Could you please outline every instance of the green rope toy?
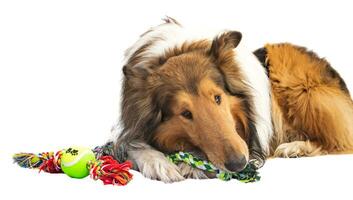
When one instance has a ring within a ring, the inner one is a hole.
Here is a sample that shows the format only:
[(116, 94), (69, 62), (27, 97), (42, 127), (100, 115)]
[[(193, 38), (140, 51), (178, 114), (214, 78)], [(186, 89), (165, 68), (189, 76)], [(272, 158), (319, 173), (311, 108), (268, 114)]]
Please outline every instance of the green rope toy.
[[(46, 152), (38, 154), (28, 153), (18, 153), (13, 156), (14, 162), (20, 166), (25, 168), (36, 169), (51, 173), (65, 173), (71, 177), (76, 178), (82, 178), (90, 174), (92, 178), (96, 180), (98, 179), (103, 180), (104, 184), (125, 185), (132, 179), (132, 175), (128, 170), (132, 167), (132, 163), (128, 161), (120, 163), (114, 159), (113, 142), (109, 142), (104, 145), (95, 147), (92, 151), (86, 148), (79, 148), (73, 152), (74, 147), (56, 152)], [(215, 173), (217, 178), (226, 181), (233, 179), (236, 179), (245, 183), (259, 181), (260, 177), (255, 166), (251, 161), (241, 172), (233, 173), (227, 172), (219, 169), (209, 162), (197, 158), (189, 153), (183, 152), (178, 152), (173, 154), (167, 155), (167, 158), (172, 162), (176, 164), (180, 162), (183, 162), (191, 166), (211, 173)], [(66, 158), (73, 160), (77, 163), (73, 166), (72, 161), (69, 162), (72, 169), (65, 170), (65, 166), (62, 165)], [(85, 153), (89, 153), (92, 157), (90, 161), (87, 162), (85, 157), (81, 156)]]
[(235, 172), (233, 173), (224, 171), (217, 168), (211, 163), (207, 161), (202, 160), (195, 157), (189, 153), (181, 152), (177, 152), (179, 153), (172, 154), (167, 156), (169, 160), (176, 164), (180, 162), (183, 162), (187, 164), (192, 166), (193, 168), (197, 168), (208, 172), (215, 173), (217, 178), (222, 180), (224, 181), (228, 181), (232, 179), (236, 179), (242, 182), (246, 183), (259, 181), (260, 179), (261, 178), (256, 170), (256, 168), (252, 162), (251, 162), (240, 172)]

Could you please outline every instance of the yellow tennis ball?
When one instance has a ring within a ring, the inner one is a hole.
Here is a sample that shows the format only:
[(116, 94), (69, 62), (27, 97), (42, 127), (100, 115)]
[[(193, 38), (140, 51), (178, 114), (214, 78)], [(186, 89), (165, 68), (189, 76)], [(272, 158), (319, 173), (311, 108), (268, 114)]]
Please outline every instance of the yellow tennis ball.
[(61, 157), (61, 168), (64, 173), (73, 178), (83, 178), (89, 175), (89, 170), (86, 164), (90, 161), (95, 161), (95, 155), (91, 149), (82, 147), (70, 147), (70, 148), (63, 150), (63, 153)]

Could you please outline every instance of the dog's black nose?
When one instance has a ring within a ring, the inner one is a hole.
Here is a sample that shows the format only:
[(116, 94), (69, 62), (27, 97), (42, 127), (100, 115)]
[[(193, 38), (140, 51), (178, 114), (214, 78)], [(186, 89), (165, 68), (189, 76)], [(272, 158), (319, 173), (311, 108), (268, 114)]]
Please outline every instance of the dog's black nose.
[(233, 172), (238, 172), (244, 169), (247, 163), (247, 160), (245, 156), (243, 155), (232, 155), (228, 161), (225, 164), (226, 169)]

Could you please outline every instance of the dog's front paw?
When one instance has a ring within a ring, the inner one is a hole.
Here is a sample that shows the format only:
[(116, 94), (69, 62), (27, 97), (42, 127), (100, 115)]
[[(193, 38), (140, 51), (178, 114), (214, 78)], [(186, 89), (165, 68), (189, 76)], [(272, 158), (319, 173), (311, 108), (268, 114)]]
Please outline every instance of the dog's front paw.
[(256, 151), (252, 151), (249, 157), (249, 163), (255, 167), (257, 169), (261, 168), (265, 163), (266, 157), (264, 153), (260, 153)]
[(139, 165), (139, 169), (142, 174), (146, 177), (154, 180), (158, 180), (162, 181), (166, 183), (170, 183), (184, 180), (185, 179), (181, 173), (180, 172), (178, 166), (177, 166), (165, 158), (166, 157), (160, 158), (156, 158), (155, 156), (155, 158), (148, 160), (147, 160), (143, 163)]
[(208, 177), (203, 170), (198, 169), (191, 166), (185, 163), (180, 163), (178, 164), (179, 170), (182, 176), (186, 178), (197, 179), (207, 179)]
[(264, 165), (265, 161), (262, 159), (258, 159), (254, 158), (249, 160), (249, 164), (251, 164), (255, 169), (259, 169)]
[(181, 174), (177, 165), (176, 165), (167, 159), (164, 154), (158, 151), (151, 148), (141, 149), (133, 150), (129, 151), (129, 157), (134, 163), (136, 165), (135, 168), (146, 177), (155, 180), (159, 180), (168, 183), (174, 182), (181, 181), (185, 179)]

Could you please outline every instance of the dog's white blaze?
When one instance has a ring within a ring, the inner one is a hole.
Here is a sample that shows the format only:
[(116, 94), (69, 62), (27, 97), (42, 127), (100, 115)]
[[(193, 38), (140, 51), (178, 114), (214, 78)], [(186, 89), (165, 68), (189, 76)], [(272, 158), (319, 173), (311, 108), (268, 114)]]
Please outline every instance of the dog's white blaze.
[[(255, 111), (255, 122), (261, 146), (266, 153), (269, 153), (269, 143), (273, 132), (272, 127), (270, 105), (270, 90), (269, 81), (265, 71), (261, 64), (253, 54), (252, 52), (247, 50), (243, 42), (243, 40), (235, 50), (235, 60), (239, 65), (248, 83), (252, 88), (251, 92), (254, 100)], [(146, 60), (151, 57), (159, 56), (164, 54), (166, 50), (180, 46), (187, 41), (191, 41), (207, 39), (212, 40), (216, 36), (225, 32), (227, 30), (220, 31), (210, 30), (206, 30), (198, 28), (186, 28), (174, 23), (167, 23), (151, 28), (147, 33), (140, 37), (136, 43), (125, 52), (125, 59), (124, 63), (126, 63), (133, 54), (135, 52), (144, 45), (153, 41), (151, 45), (143, 54), (144, 59), (140, 60)], [(143, 67), (143, 61), (135, 66), (137, 67)]]

